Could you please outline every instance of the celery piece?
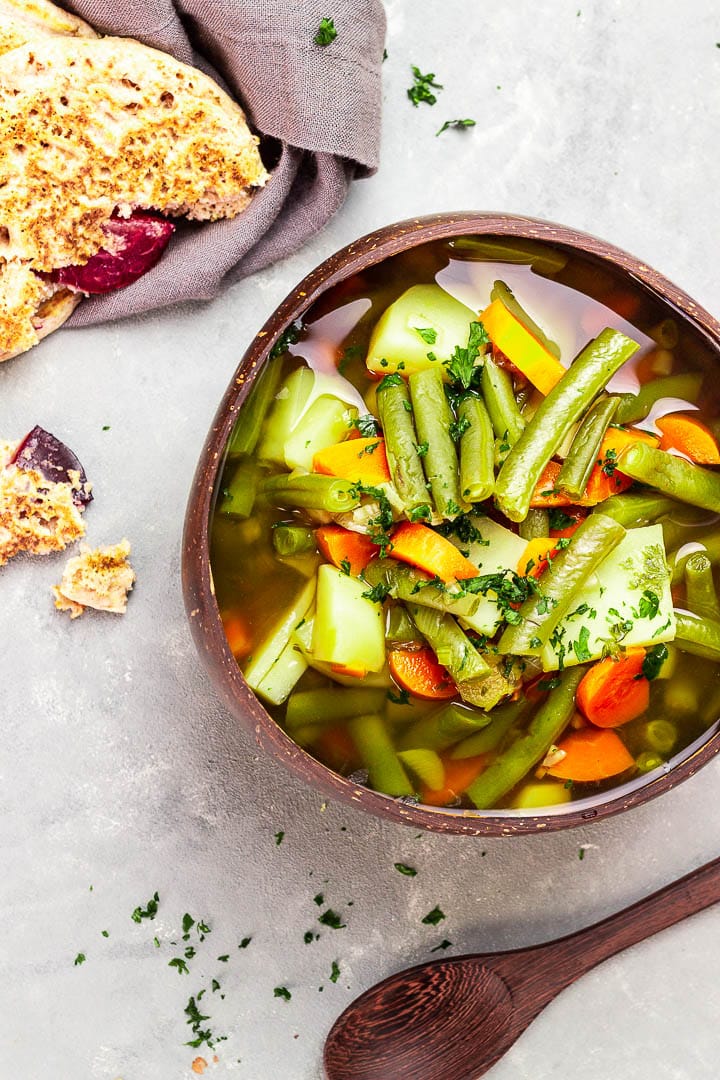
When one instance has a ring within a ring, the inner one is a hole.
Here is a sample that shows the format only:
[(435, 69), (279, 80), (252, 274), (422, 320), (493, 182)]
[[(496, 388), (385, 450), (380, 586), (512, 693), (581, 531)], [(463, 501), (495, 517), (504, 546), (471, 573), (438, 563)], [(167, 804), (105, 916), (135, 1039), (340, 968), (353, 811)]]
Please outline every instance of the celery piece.
[(353, 419), (357, 417), (358, 410), (335, 396), (321, 395), (303, 413), (289, 438), (285, 441), (283, 449), (284, 460), (289, 468), (311, 470), (315, 453), (341, 441), (347, 436)]
[(511, 801), (511, 808), (526, 810), (538, 809), (566, 803), (571, 800), (571, 790), (562, 783), (545, 781), (527, 783), (520, 789)]
[(387, 308), (376, 324), (369, 345), (366, 363), (369, 370), (381, 374), (399, 370), (406, 376), (437, 364), (442, 365), (449, 361), (456, 347), (466, 348), (470, 332), (470, 324), (478, 319), (476, 313), (454, 298), (437, 284), (414, 285)]
[(258, 459), (284, 465), (284, 446), (292, 431), (306, 408), (315, 382), (315, 373), (306, 367), (301, 367), (291, 373), (275, 396), (274, 403), (265, 423), (260, 441), (257, 449)]
[(278, 705), (285, 701), (308, 666), (307, 662), (298, 647), (289, 642), (282, 651), (277, 659), (268, 672), (253, 688), (258, 695), (272, 704)]
[(312, 653), (317, 660), (369, 672), (378, 672), (385, 666), (384, 622), (382, 606), (363, 595), (369, 590), (365, 583), (348, 575), (331, 565), (325, 564), (318, 569), (317, 586), (317, 599), (312, 640)]
[(246, 519), (251, 515), (255, 500), (258, 483), (258, 470), (254, 461), (243, 456), (233, 465), (227, 482), (223, 485), (218, 506), (219, 513), (238, 519)]
[(442, 760), (435, 750), (423, 748), (419, 748), (399, 751), (397, 755), (403, 765), (422, 783), (432, 790), (437, 790), (443, 787), (445, 770)]
[(368, 769), (369, 781), (373, 788), (392, 796), (401, 796), (413, 794), (414, 789), (394, 749), (393, 744), (382, 717), (378, 715), (369, 714), (349, 719), (348, 727), (363, 764)]
[(254, 650), (244, 670), (244, 676), (251, 689), (256, 690), (270, 671), (289, 642), (294, 630), (310, 608), (315, 594), (316, 583), (314, 578), (303, 584), (292, 603), (287, 607), (263, 641)]

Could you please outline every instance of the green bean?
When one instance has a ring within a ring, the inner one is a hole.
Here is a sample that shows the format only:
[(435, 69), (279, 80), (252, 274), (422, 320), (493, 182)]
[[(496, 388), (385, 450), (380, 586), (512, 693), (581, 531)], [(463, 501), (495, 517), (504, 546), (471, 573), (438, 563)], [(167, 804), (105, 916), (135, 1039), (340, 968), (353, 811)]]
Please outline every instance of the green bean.
[(440, 663), (445, 667), (456, 682), (474, 679), (481, 679), (490, 674), (490, 668), (462, 629), (451, 615), (436, 611), (410, 603), (408, 607), (410, 614), (418, 629), (434, 651)]
[(234, 518), (245, 519), (251, 515), (255, 500), (258, 484), (258, 468), (253, 460), (243, 457), (236, 461), (233, 465), (228, 482), (223, 485), (218, 508), (220, 513)]
[(526, 516), (533, 492), (543, 470), (572, 427), (580, 418), (609, 379), (638, 348), (638, 344), (617, 331), (607, 328), (585, 348), (540, 405), (518, 441), (512, 448), (501, 469), (496, 482), (495, 499), (498, 507), (511, 521), (521, 521)]
[(517, 442), (525, 429), (526, 423), (520, 412), (513, 389), (512, 379), (509, 372), (499, 367), (489, 354), (485, 357), (481, 381), (482, 392), (495, 434), (499, 439), (506, 439), (511, 446)]
[(703, 375), (695, 372), (657, 378), (644, 385), (637, 394), (625, 394), (621, 396), (621, 401), (616, 413), (615, 419), (618, 424), (630, 424), (646, 418), (657, 401), (664, 397), (681, 399), (695, 404), (699, 398)]
[(406, 509), (410, 512), (422, 506), (429, 506), (430, 501), (421, 460), (417, 450), (417, 438), (412, 416), (412, 407), (407, 387), (399, 375), (385, 377), (379, 385), (377, 392), (377, 407), (384, 434), (387, 457), (394, 485)]
[(636, 767), (639, 773), (644, 774), (648, 773), (658, 768), (663, 765), (665, 760), (662, 756), (655, 752), (646, 751), (639, 754), (636, 760)]
[(567, 255), (530, 240), (510, 240), (470, 237), (461, 237), (451, 241), (451, 247), (463, 252), (465, 258), (476, 257), (482, 260), (531, 265), (537, 274), (551, 274), (559, 272), (567, 265)]
[(706, 618), (684, 610), (676, 611), (677, 632), (675, 641), (679, 648), (690, 653), (720, 663), (720, 621)]
[(262, 489), (265, 496), (272, 504), (283, 508), (300, 507), (323, 510), (333, 513), (349, 511), (359, 505), (360, 499), (354, 485), (349, 481), (319, 474), (290, 473), (270, 476), (263, 482)]
[(450, 703), (413, 723), (401, 735), (398, 741), (398, 747), (402, 750), (426, 747), (438, 751), (446, 750), (467, 736), (477, 732), (490, 724), (493, 717), (489, 714)]
[(643, 443), (635, 443), (620, 456), (619, 465), (623, 473), (673, 498), (715, 512), (720, 512), (720, 475), (687, 460), (649, 446)]
[(315, 723), (325, 726), (329, 726), (352, 717), (372, 713), (380, 713), (384, 707), (387, 693), (382, 689), (348, 688), (339, 693), (337, 687), (322, 687), (316, 689), (297, 691), (290, 695), (287, 704), (285, 723), (290, 734), (296, 728), (306, 724)]
[(273, 546), (277, 554), (281, 556), (290, 556), (315, 550), (315, 540), (313, 530), (307, 527), (282, 524), (276, 524), (272, 531), (272, 538)]
[(459, 424), (465, 428), (460, 439), (460, 491), (463, 499), (470, 503), (480, 502), (490, 497), (494, 489), (494, 444), (493, 429), (484, 402), (474, 395), (466, 395), (460, 402), (458, 408)]
[(457, 453), (450, 432), (453, 416), (445, 394), (442, 374), (437, 366), (416, 372), (410, 376), (408, 381), (418, 442), (422, 450), (422, 464), (437, 512), (445, 518), (454, 518), (461, 512), (461, 501)]
[(228, 443), (228, 456), (233, 456), (253, 453), (258, 441), (262, 425), (277, 391), (283, 368), (282, 362), (269, 359), (253, 384), (249, 393), (245, 400), (239, 407), (237, 419)]
[(422, 637), (412, 621), (406, 609), (401, 602), (388, 607), (385, 636), (386, 641), (394, 645), (402, 645), (423, 641)]
[(504, 655), (539, 655), (558, 624), (573, 605), (582, 587), (599, 564), (617, 545), (625, 535), (625, 529), (617, 522), (600, 514), (588, 516), (574, 534), (569, 545), (556, 555), (542, 577), (538, 592), (530, 594), (519, 609), (519, 622), (508, 625), (500, 639), (499, 652)]
[(479, 732), (470, 735), (456, 746), (450, 756), (455, 759), (463, 759), (487, 753), (497, 748), (516, 722), (524, 712), (529, 710), (530, 706), (526, 700), (521, 699), (498, 707), (489, 714), (490, 720), (489, 724)]
[(540, 508), (530, 508), (527, 515), (519, 524), (518, 532), (521, 538), (528, 541), (537, 538), (544, 538), (549, 537), (550, 530), (549, 517), (548, 511)]
[(363, 765), (367, 768), (370, 783), (373, 788), (392, 796), (403, 796), (413, 794), (414, 789), (403, 766), (397, 756), (383, 718), (375, 713), (350, 718), (348, 722), (348, 727)]
[(720, 621), (720, 606), (713, 579), (712, 565), (707, 555), (701, 552), (695, 552), (688, 557), (684, 567), (684, 572), (686, 591), (686, 602), (689, 609), (697, 615)]
[(653, 523), (659, 518), (681, 508), (675, 500), (649, 492), (639, 492), (615, 495), (604, 501), (595, 508), (592, 513), (599, 513), (612, 518), (625, 527), (631, 526), (638, 527)]
[(372, 586), (383, 584), (392, 598), (414, 603), (437, 610), (449, 612), (457, 616), (468, 617), (473, 615), (479, 606), (481, 597), (464, 592), (459, 588), (451, 588), (434, 583), (423, 573), (394, 559), (373, 559), (364, 570), (363, 577)]
[(572, 498), (580, 498), (585, 491), (590, 475), (595, 464), (606, 432), (614, 415), (620, 400), (618, 396), (608, 396), (597, 401), (590, 409), (583, 420), (575, 435), (568, 455), (563, 463), (555, 485)]
[(682, 580), (686, 563), (691, 556), (701, 550), (713, 566), (720, 564), (720, 533), (716, 532), (704, 536), (697, 541), (692, 541), (676, 550), (672, 551), (668, 557), (668, 561), (672, 567), (672, 575), (671, 584), (676, 585)]
[(548, 351), (558, 359), (560, 358), (560, 350), (557, 343), (548, 338), (544, 331), (534, 321), (520, 304), (511, 289), (501, 280), (496, 280), (493, 285), (490, 296), (491, 301), (499, 299), (511, 313), (535, 338), (539, 340)]
[(525, 731), (504, 751), (498, 755), (481, 775), (469, 785), (466, 794), (478, 809), (488, 809), (492, 807), (518, 784), (528, 772), (544, 758), (551, 746), (557, 742), (572, 716), (575, 708), (575, 692), (585, 670), (581, 666), (565, 670), (560, 677), (560, 683), (534, 715)]

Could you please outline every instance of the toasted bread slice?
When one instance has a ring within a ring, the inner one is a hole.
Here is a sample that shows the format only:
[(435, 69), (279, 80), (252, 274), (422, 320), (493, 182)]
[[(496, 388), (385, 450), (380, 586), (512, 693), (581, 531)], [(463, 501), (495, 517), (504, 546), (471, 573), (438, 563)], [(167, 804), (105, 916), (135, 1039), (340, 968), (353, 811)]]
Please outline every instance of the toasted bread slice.
[(87, 607), (119, 614), (126, 612), (128, 594), (135, 582), (135, 574), (128, 561), (130, 545), (126, 538), (114, 546), (93, 549), (81, 544), (80, 555), (69, 559), (64, 569), (60, 585), (52, 587), (56, 608), (70, 612), (71, 620), (81, 615)]
[(46, 0), (0, 0), (0, 55), (40, 37), (51, 35), (67, 35), (77, 37), (97, 37), (96, 32), (84, 21), (58, 8)]
[(34, 282), (29, 272), (49, 272), (60, 267), (82, 264), (105, 245), (104, 225), (114, 213), (128, 214), (138, 207), (205, 221), (234, 216), (246, 208), (254, 189), (266, 183), (267, 175), (242, 110), (205, 74), (130, 39), (41, 36), (0, 56), (0, 174), (6, 181), (0, 191), (0, 321), (0, 359), (25, 350), (39, 339), (32, 320), (40, 304), (52, 295), (52, 287)]

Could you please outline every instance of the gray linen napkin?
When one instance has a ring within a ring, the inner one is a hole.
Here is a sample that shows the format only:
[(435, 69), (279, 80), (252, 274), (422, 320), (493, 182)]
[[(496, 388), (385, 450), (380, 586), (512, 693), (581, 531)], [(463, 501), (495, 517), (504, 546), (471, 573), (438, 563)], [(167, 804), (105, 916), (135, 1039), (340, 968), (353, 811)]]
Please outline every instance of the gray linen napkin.
[[(160, 263), (130, 287), (84, 301), (67, 325), (90, 325), (189, 300), (213, 298), (221, 288), (294, 252), (327, 222), (344, 201), (352, 178), (371, 175), (378, 165), (381, 103), (381, 68), (386, 20), (380, 0), (243, 0), (64, 0), (64, 5), (102, 32), (130, 36), (197, 66), (219, 80), (245, 110), (252, 128), (263, 137), (263, 154), (272, 174), (267, 186), (255, 195), (248, 209), (234, 220), (201, 224), (181, 223)], [(323, 17), (333, 17), (338, 37), (328, 46), (317, 46), (313, 40)]]

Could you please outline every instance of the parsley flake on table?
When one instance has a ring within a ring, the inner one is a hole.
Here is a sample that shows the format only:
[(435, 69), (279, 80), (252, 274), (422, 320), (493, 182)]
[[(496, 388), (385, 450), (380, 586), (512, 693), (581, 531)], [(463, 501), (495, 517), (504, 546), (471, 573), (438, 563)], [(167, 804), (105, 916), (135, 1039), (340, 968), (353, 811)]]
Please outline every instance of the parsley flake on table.
[(331, 967), (331, 972), (329, 978), (332, 983), (337, 983), (341, 972), (341, 970), (337, 961), (333, 960)]
[(443, 85), (435, 82), (435, 73), (422, 74), (418, 66), (412, 65), (411, 68), (414, 79), (414, 83), (412, 87), (408, 88), (407, 95), (415, 108), (422, 102), (432, 105), (436, 104), (437, 98), (432, 89), (443, 89)]
[(405, 864), (400, 862), (394, 863), (394, 868), (401, 874), (405, 876), (412, 877), (417, 876), (417, 871), (416, 869)]
[(324, 902), (324, 895), (321, 893), (317, 893), (313, 899), (314, 903), (319, 906), (322, 906)]
[(320, 46), (328, 46), (337, 38), (337, 29), (335, 28), (333, 18), (323, 17), (313, 41)]
[(273, 991), (274, 997), (281, 998), (286, 1001), (290, 1001), (292, 996), (291, 992), (284, 986), (275, 987)]
[(79, 966), (83, 964), (86, 960), (86, 955), (80, 951), (76, 956), (74, 960), (74, 966)]
[(102, 930), (101, 933), (103, 937), (108, 938), (109, 936), (109, 931), (105, 930)]
[(436, 133), (436, 137), (451, 128), (458, 129), (471, 127), (476, 125), (476, 121), (473, 119), (457, 119), (445, 121), (441, 127)]
[(275, 842), (276, 846), (281, 845), (285, 835), (284, 831), (280, 830), (274, 834)]
[(441, 950), (444, 950), (453, 945), (453, 943), (449, 939), (445, 939), (440, 943), (429, 951), (432, 952), (430, 953)]
[(318, 919), (318, 922), (333, 929), (338, 929), (345, 928), (346, 924), (342, 923), (341, 916), (329, 907)]
[(156, 891), (148, 902), (144, 910), (140, 905), (135, 908), (131, 915), (133, 921), (139, 924), (144, 919), (154, 919), (157, 913), (159, 902), (159, 893)]
[(243, 949), (247, 948), (250, 943), (252, 939), (251, 937), (244, 937), (238, 946), (239, 949)]
[(179, 974), (189, 974), (189, 969), (185, 960), (185, 959), (179, 957), (175, 957), (168, 962), (168, 966), (176, 968)]
[(421, 919), (421, 923), (429, 925), (437, 925), (446, 918), (445, 913), (436, 905), (430, 912)]

